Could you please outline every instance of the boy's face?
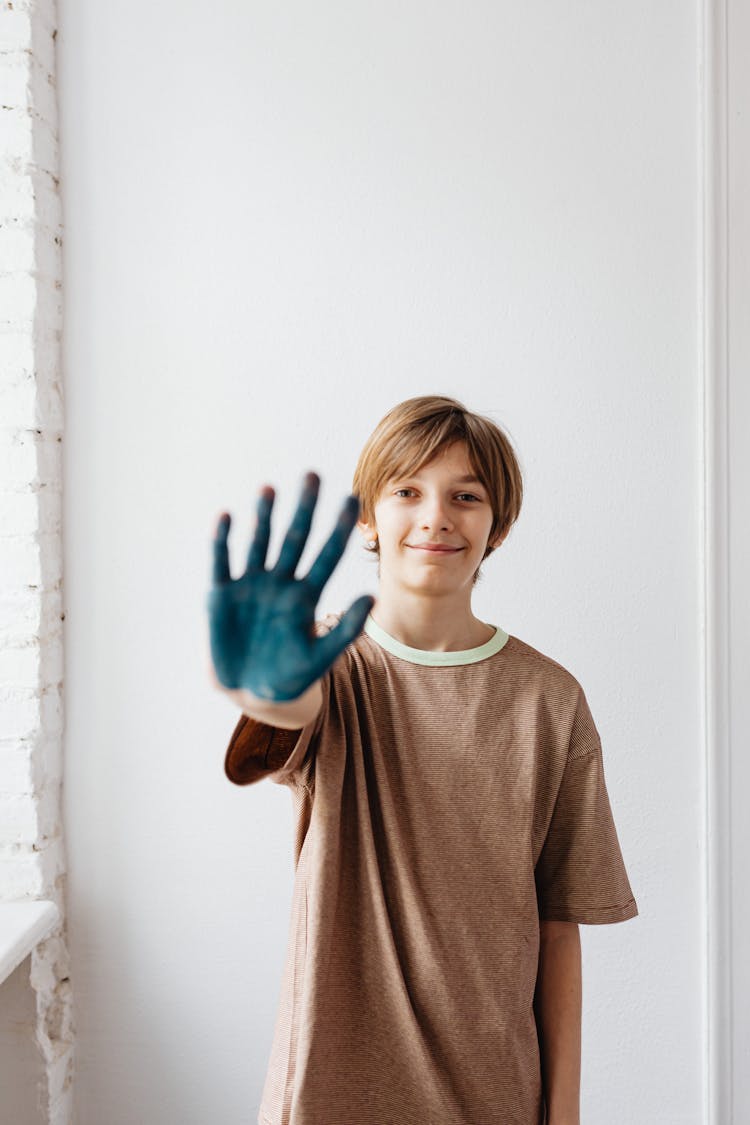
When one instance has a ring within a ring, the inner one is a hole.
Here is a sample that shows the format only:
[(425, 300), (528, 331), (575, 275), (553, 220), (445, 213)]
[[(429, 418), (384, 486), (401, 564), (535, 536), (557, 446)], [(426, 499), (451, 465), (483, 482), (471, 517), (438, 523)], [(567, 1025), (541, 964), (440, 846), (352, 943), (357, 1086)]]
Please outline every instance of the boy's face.
[[(373, 526), (359, 521), (358, 526), (367, 539), (378, 538), (381, 572), (410, 586), (448, 592), (463, 586), (471, 587), (474, 573), (482, 562), (493, 520), (493, 513), (487, 489), (476, 480), (463, 482), (461, 478), (475, 476), (464, 442), (458, 441), (449, 446), (416, 473), (392, 478), (384, 488), (375, 506)], [(424, 550), (425, 543), (439, 543), (453, 548), (450, 552)], [(491, 545), (498, 546), (503, 537), (496, 537)]]

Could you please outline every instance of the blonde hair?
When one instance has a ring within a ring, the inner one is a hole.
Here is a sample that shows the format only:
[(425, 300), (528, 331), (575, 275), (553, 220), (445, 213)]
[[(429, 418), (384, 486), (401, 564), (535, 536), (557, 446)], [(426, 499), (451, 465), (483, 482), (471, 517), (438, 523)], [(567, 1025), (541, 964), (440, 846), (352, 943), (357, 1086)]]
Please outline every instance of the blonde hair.
[[(523, 494), (522, 474), (518, 459), (509, 439), (500, 426), (489, 418), (470, 411), (457, 400), (444, 395), (412, 397), (391, 409), (376, 426), (361, 452), (353, 476), (352, 493), (358, 497), (360, 504), (359, 520), (371, 525), (374, 521), (374, 508), (385, 485), (394, 477), (415, 473), (446, 447), (456, 441), (464, 442), (472, 469), (488, 491), (494, 517), (483, 560), (496, 549), (488, 544), (497, 535), (505, 535), (519, 517)], [(379, 545), (363, 547), (370, 554), (379, 555)], [(479, 568), (472, 577), (474, 585), (480, 576)]]

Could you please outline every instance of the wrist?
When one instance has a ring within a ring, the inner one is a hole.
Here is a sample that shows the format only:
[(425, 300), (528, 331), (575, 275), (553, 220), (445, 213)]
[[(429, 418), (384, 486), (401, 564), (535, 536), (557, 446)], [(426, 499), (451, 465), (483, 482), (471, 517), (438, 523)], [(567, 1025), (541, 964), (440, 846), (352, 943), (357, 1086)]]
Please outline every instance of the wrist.
[(296, 729), (304, 727), (317, 716), (323, 701), (321, 680), (316, 680), (299, 697), (288, 701), (274, 701), (258, 697), (246, 689), (233, 689), (227, 693), (247, 716), (269, 725), (287, 729)]

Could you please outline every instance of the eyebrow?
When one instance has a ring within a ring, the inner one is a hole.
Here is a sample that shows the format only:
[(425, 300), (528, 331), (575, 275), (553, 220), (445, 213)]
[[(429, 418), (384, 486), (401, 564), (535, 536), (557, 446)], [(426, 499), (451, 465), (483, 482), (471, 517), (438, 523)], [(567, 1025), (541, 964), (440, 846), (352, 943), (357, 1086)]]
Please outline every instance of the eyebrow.
[[(454, 484), (475, 484), (484, 487), (483, 482), (475, 476), (468, 475), (466, 476), (454, 478)], [(417, 480), (421, 479), (418, 474), (403, 474), (402, 476), (410, 479)], [(402, 477), (396, 477), (392, 479), (402, 479)]]

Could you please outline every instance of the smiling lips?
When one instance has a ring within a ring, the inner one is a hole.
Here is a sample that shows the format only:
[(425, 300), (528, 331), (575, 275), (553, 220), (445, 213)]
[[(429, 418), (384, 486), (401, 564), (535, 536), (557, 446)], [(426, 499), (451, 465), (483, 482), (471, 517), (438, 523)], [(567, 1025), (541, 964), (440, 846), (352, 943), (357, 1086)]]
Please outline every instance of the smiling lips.
[(432, 544), (420, 544), (418, 545), (413, 545), (413, 549), (419, 549), (438, 554), (450, 554), (455, 553), (462, 548), (454, 548), (446, 545)]

